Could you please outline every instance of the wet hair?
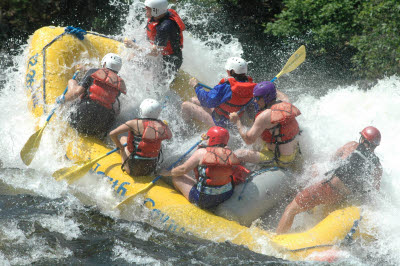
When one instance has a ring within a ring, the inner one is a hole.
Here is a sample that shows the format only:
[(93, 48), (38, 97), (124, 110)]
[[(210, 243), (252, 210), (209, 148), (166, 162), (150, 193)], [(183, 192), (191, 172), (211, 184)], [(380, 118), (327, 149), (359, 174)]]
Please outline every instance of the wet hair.
[(239, 74), (233, 73), (235, 72), (231, 70), (230, 73), (230, 74), (234, 79), (235, 77), (235, 80), (242, 82), (246, 82), (248, 81), (248, 77), (247, 74)]

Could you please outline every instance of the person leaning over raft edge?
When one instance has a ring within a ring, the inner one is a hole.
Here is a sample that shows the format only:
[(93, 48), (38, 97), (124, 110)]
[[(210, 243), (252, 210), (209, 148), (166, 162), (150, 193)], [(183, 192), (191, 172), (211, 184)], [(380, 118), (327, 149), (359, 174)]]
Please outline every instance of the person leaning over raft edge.
[(102, 60), (100, 69), (91, 69), (87, 71), (82, 81), (78, 83), (75, 79), (70, 79), (68, 83), (68, 90), (66, 94), (57, 97), (56, 102), (60, 104), (74, 100), (80, 97), (80, 101), (76, 103), (76, 108), (72, 107), (68, 119), (71, 126), (81, 133), (102, 138), (106, 135), (114, 123), (120, 110), (120, 103), (118, 98), (121, 93), (126, 94), (126, 88), (124, 80), (117, 75), (122, 66), (122, 60), (120, 56), (113, 53), (109, 53), (104, 56)]
[[(146, 28), (147, 37), (152, 46), (149, 56), (155, 56), (162, 55), (163, 63), (163, 68), (166, 73), (170, 71), (169, 76), (173, 76), (181, 67), (183, 60), (182, 52), (183, 44), (183, 31), (185, 30), (185, 26), (182, 20), (175, 10), (171, 9), (168, 9), (168, 0), (146, 0), (144, 4), (146, 9), (146, 16), (148, 20)], [(136, 44), (134, 40), (130, 40), (126, 38), (124, 41), (125, 46), (139, 50), (144, 50)]]
[[(243, 167), (234, 153), (227, 145), (229, 138), (229, 133), (225, 128), (214, 126), (207, 131), (207, 145), (199, 147), (185, 163), (172, 169), (171, 171), (163, 170), (160, 174), (164, 176), (172, 176), (172, 180), (175, 188), (183, 194), (190, 202), (195, 204), (202, 208), (207, 209), (215, 207), (228, 199), (232, 196), (235, 185), (244, 181), (250, 171)], [(187, 174), (194, 169), (195, 179)]]
[(236, 151), (236, 153), (241, 162), (247, 162), (261, 165), (264, 167), (269, 167), (276, 166), (284, 168), (288, 168), (294, 171), (301, 171), (302, 166), (301, 157), (299, 150), (299, 145), (296, 137), (300, 131), (298, 123), (296, 119), (301, 113), (298, 108), (291, 104), (287, 95), (276, 89), (275, 84), (269, 81), (263, 81), (256, 85), (253, 92), (254, 100), (258, 110), (254, 123), (246, 133), (243, 129), (241, 122), (237, 113), (230, 114), (230, 122), (235, 123), (244, 142), (249, 145), (255, 143), (257, 139), (262, 138), (264, 145), (261, 151), (243, 149)]
[(226, 128), (233, 126), (229, 121), (229, 114), (233, 112), (244, 111), (244, 109), (248, 103), (250, 103), (253, 97), (253, 89), (256, 84), (251, 77), (247, 75), (248, 65), (244, 59), (237, 57), (231, 57), (226, 61), (225, 68), (228, 76), (220, 81), (212, 90), (208, 91), (198, 84), (198, 80), (194, 78), (191, 79), (189, 83), (195, 89), (197, 96), (192, 98), (191, 101), (187, 101), (182, 104), (182, 111), (183, 119), (188, 122), (193, 118), (204, 123), (208, 126), (220, 126)]
[[(120, 154), (122, 159), (122, 164), (121, 168), (129, 174), (133, 176), (141, 176), (150, 175), (156, 168), (158, 164), (162, 146), (161, 141), (173, 138), (167, 123), (158, 119), (162, 109), (161, 103), (153, 99), (145, 99), (140, 106), (140, 114), (141, 118), (136, 118), (132, 120), (128, 121), (124, 124), (113, 130), (109, 134), (112, 140), (120, 150)], [(123, 136), (118, 140), (118, 135), (128, 132), (128, 137)], [(127, 143), (126, 147), (122, 147), (122, 143)]]
[(327, 180), (319, 182), (301, 191), (295, 198), (286, 208), (278, 225), (276, 232), (280, 234), (288, 232), (292, 225), (295, 216), (300, 213), (311, 209), (321, 204), (326, 204), (332, 206), (342, 202), (347, 201), (358, 204), (361, 203), (366, 203), (371, 192), (379, 190), (383, 170), (378, 157), (374, 153), (376, 147), (380, 145), (381, 135), (378, 129), (372, 126), (368, 126), (362, 130), (359, 142), (352, 141), (339, 148), (334, 157), (338, 159), (345, 160), (343, 164), (337, 168), (325, 174), (330, 176)]

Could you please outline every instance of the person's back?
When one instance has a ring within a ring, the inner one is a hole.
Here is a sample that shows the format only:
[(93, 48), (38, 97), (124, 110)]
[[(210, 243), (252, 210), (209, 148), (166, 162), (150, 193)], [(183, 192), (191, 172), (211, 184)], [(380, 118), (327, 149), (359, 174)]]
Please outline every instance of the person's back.
[(162, 140), (169, 139), (172, 137), (171, 132), (168, 126), (162, 121), (155, 119), (145, 118), (141, 118), (132, 120), (126, 123), (131, 129), (128, 136), (128, 149), (131, 153), (134, 152), (138, 156), (145, 158), (158, 158), (161, 148), (161, 144)]
[(65, 96), (61, 96), (57, 98), (57, 102), (62, 103), (80, 98), (80, 100), (74, 105), (69, 114), (69, 124), (73, 127), (80, 133), (101, 138), (105, 136), (115, 122), (116, 117), (119, 113), (120, 106), (118, 97), (121, 93), (126, 94), (126, 87), (123, 79), (117, 75), (122, 65), (122, 60), (118, 55), (110, 53), (103, 57), (101, 64), (103, 68), (98, 68), (90, 69), (79, 83), (72, 79), (69, 82), (69, 89)]
[(351, 192), (351, 196), (348, 200), (359, 203), (366, 202), (371, 191), (372, 191), (380, 187), (380, 177), (382, 174), (382, 168), (378, 157), (365, 146), (358, 144), (355, 148), (338, 168), (333, 172), (333, 176), (338, 177)]
[[(143, 118), (136, 118), (127, 122), (110, 132), (110, 136), (114, 143), (121, 149), (120, 153), (122, 158), (122, 164), (121, 168), (129, 174), (133, 176), (142, 176), (151, 174), (156, 168), (158, 164), (160, 155), (162, 148), (162, 140), (172, 139), (172, 134), (167, 124), (159, 119), (158, 118), (162, 109), (162, 107), (160, 103), (153, 99), (145, 99), (140, 106), (140, 116)], [(128, 131), (128, 136), (122, 136), (119, 141), (118, 136)], [(127, 143), (127, 145), (124, 149), (121, 143)]]

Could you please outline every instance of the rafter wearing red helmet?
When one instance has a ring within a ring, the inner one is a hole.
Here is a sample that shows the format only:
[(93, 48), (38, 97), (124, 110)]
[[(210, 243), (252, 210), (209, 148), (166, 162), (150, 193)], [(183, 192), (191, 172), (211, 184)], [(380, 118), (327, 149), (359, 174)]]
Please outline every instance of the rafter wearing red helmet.
[(291, 227), (295, 215), (313, 208), (318, 205), (325, 204), (332, 206), (345, 201), (354, 204), (361, 204), (368, 203), (370, 194), (373, 190), (379, 190), (383, 170), (378, 157), (374, 153), (376, 147), (380, 145), (381, 137), (379, 130), (369, 125), (360, 132), (360, 139), (358, 143), (354, 141), (348, 143), (336, 151), (333, 160), (343, 160), (343, 163), (337, 168), (324, 174), (330, 178), (317, 183), (307, 188), (298, 194), (295, 198), (287, 207), (278, 225), (277, 230), (277, 234), (286, 233)]
[[(208, 141), (207, 146), (199, 146), (198, 150), (183, 164), (169, 171), (163, 171), (160, 175), (167, 176), (172, 176), (172, 180), (175, 187), (178, 190), (191, 202), (202, 208), (206, 209), (214, 207), (218, 205), (231, 197), (233, 193), (234, 185), (243, 180), (236, 179), (236, 175), (245, 172), (246, 174), (250, 172), (239, 164), (240, 163), (234, 152), (227, 147), (229, 139), (229, 133), (225, 128), (214, 126), (208, 130), (206, 135)], [(188, 175), (193, 169), (195, 178)]]

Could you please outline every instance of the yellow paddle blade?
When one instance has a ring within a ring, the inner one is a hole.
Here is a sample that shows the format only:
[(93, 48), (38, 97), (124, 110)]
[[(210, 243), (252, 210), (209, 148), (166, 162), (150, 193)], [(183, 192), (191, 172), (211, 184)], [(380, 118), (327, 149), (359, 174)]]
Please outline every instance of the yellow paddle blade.
[(114, 207), (115, 208), (119, 208), (131, 201), (134, 197), (150, 188), (150, 187), (155, 183), (151, 182), (150, 183), (145, 186), (145, 187), (141, 189), (137, 192), (136, 193), (131, 195)]
[(39, 147), (43, 132), (44, 128), (46, 127), (48, 122), (46, 122), (44, 126), (33, 134), (28, 140), (25, 144), (20, 153), (20, 156), (25, 165), (30, 165)]
[(95, 160), (84, 163), (86, 162), (76, 164), (70, 167), (68, 167), (62, 168), (54, 172), (52, 176), (58, 181), (65, 179), (67, 180), (69, 184), (70, 184), (82, 177), (88, 172), (90, 171), (90, 170), (98, 160)]
[(305, 59), (306, 57), (306, 52), (305, 47), (303, 44), (289, 59), (281, 71), (277, 74), (276, 78), (278, 78), (282, 75), (290, 72), (297, 68)]
[(62, 168), (56, 171), (51, 175), (58, 181), (65, 179), (67, 179), (69, 184), (70, 184), (76, 181), (82, 177), (88, 172), (89, 172), (94, 165), (100, 160), (105, 157), (109, 155), (111, 153), (107, 153), (107, 154), (101, 156), (97, 158), (93, 159), (83, 162), (78, 162), (73, 165), (74, 166)]

